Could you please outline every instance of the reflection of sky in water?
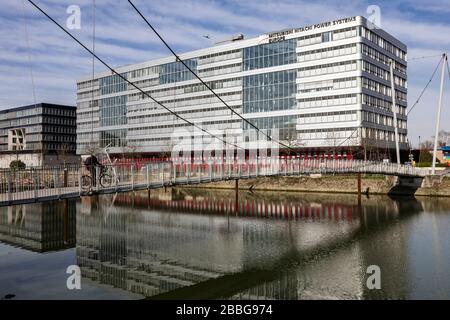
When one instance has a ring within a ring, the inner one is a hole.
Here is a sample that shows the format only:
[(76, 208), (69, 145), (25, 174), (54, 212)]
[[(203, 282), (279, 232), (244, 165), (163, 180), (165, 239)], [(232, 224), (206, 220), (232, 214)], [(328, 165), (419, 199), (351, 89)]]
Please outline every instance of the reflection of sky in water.
[(4, 297), (7, 294), (15, 294), (17, 299), (128, 299), (134, 295), (109, 287), (100, 287), (82, 279), (81, 290), (68, 290), (66, 286), (66, 281), (69, 274), (65, 274), (67, 266), (76, 263), (75, 249), (68, 249), (63, 251), (40, 254), (13, 247), (9, 245), (0, 244), (0, 297)]
[[(146, 192), (83, 199), (67, 207), (74, 213), (72, 220), (60, 220), (60, 210), (47, 209), (51, 204), (44, 205), (48, 227), (35, 229), (32, 221), (40, 221), (41, 215), (32, 204), (25, 211), (24, 228), (31, 228), (33, 241), (25, 240), (22, 228), (14, 237), (0, 235), (10, 243), (16, 241), (20, 248), (0, 243), (0, 296), (15, 294), (17, 299), (37, 298), (42, 299), (119, 299), (159, 295), (171, 298), (184, 298), (195, 297), (245, 299), (271, 298), (278, 299), (356, 299), (391, 298), (395, 299), (450, 298), (450, 199), (422, 199), (377, 197), (363, 198), (360, 208), (356, 196), (283, 193), (240, 193), (238, 214), (234, 210), (234, 193), (221, 191), (191, 191), (176, 193), (152, 192), (150, 202)], [(79, 264), (82, 268), (82, 290), (67, 290), (65, 269), (72, 264)], [(382, 290), (368, 290), (365, 286), (367, 265), (379, 264), (382, 274)], [(6, 211), (0, 211), (0, 231), (10, 226), (5, 221)], [(47, 253), (32, 252), (44, 247), (52, 249)], [(225, 290), (218, 294), (217, 287)]]

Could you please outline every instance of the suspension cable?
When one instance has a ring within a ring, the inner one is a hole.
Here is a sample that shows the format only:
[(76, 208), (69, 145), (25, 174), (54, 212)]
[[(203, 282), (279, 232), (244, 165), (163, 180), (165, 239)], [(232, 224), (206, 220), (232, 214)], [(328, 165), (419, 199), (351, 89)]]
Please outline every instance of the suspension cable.
[(415, 57), (408, 59), (408, 62), (417, 60), (431, 58), (438, 57), (442, 57), (442, 54), (437, 54), (439, 55), (433, 55), (423, 56)]
[(418, 97), (416, 101), (406, 114), (408, 116), (409, 114), (419, 102), (426, 90), (432, 81), (441, 63), (442, 61), (443, 63), (443, 57), (441, 54), (441, 59), (440, 59), (438, 64), (434, 70), (431, 77), (427, 83)]
[(246, 150), (241, 147), (227, 141), (211, 133), (205, 129), (190, 121), (184, 118), (175, 112), (168, 108), (163, 104), (144, 91), (115, 70), (96, 54), (69, 32), (62, 27), (61, 25), (42, 9), (31, 0), (26, 0), (29, 2), (65, 33), (69, 36), (82, 47), (92, 55), (113, 73), (142, 93), (148, 97), (154, 102), (178, 118), (184, 121), (188, 124), (193, 126), (199, 129), (203, 132), (215, 138), (224, 143), (235, 147), (241, 149)]

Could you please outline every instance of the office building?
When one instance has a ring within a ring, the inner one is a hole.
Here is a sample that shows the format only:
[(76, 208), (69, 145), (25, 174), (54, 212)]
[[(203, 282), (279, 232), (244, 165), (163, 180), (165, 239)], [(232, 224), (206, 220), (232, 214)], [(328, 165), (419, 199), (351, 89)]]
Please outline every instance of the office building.
[(75, 155), (76, 147), (76, 107), (61, 105), (42, 103), (10, 109), (0, 111), (0, 167), (7, 168), (13, 160), (20, 160), (25, 163), (27, 167), (32, 167), (58, 165), (79, 163), (79, 157)]
[[(372, 157), (385, 157), (395, 149), (394, 120), (392, 109), (390, 62), (393, 61), (396, 102), (396, 110), (400, 149), (407, 149), (407, 75), (407, 46), (380, 28), (373, 27), (364, 17), (358, 16), (270, 33), (245, 40), (242, 35), (208, 48), (180, 54), (180, 58), (220, 96), (232, 108), (270, 136), (278, 135), (278, 139), (305, 154), (352, 154), (359, 157), (369, 152)], [(177, 118), (120, 77), (108, 71), (80, 79), (77, 83), (77, 154), (87, 154), (93, 149), (111, 145), (112, 153), (149, 155), (169, 151), (173, 146), (172, 134), (176, 130), (188, 130), (194, 135), (193, 126)], [(118, 73), (168, 108), (212, 133), (225, 129), (229, 136), (244, 137), (251, 126), (235, 115), (178, 61), (172, 56), (117, 68)]]

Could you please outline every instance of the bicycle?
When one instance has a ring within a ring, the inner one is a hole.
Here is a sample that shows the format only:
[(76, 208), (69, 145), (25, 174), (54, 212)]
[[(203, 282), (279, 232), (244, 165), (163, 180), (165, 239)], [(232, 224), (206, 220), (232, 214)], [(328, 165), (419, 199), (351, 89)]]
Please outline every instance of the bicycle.
[[(115, 182), (116, 184), (120, 183), (118, 178), (115, 170), (114, 165), (117, 160), (116, 158), (114, 162), (112, 162), (108, 152), (109, 145), (104, 148), (109, 164), (108, 166), (101, 166), (101, 168), (98, 180), (99, 183), (102, 188), (106, 188), (111, 186)], [(93, 185), (93, 179), (91, 175), (83, 175), (81, 178), (81, 188), (84, 190), (89, 190)]]

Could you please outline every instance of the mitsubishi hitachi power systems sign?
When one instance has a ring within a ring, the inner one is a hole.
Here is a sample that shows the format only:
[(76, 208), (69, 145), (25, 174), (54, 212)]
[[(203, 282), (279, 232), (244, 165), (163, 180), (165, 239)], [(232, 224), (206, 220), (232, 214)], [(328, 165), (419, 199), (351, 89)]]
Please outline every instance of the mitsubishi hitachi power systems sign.
[(268, 34), (267, 38), (269, 43), (281, 41), (285, 40), (285, 36), (292, 34), (297, 33), (323, 28), (336, 25), (345, 24), (351, 22), (356, 21), (356, 16), (352, 17), (346, 18), (325, 22), (316, 24), (292, 29), (285, 30)]

